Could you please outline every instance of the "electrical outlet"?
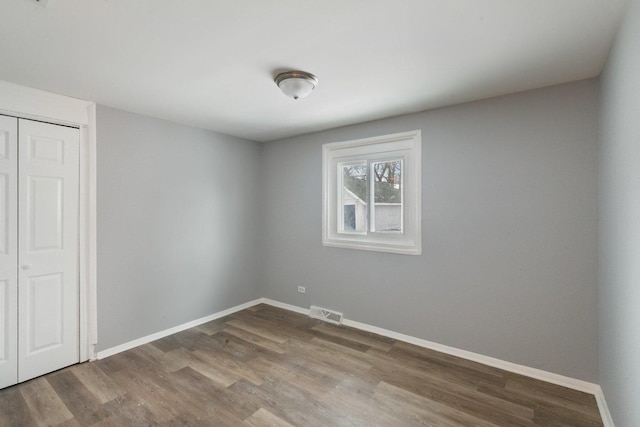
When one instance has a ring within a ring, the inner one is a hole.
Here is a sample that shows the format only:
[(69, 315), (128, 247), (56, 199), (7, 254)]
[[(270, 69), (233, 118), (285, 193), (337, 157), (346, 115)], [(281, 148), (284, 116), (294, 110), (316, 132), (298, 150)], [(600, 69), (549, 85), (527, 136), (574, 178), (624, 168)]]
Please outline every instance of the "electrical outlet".
[(304, 294), (306, 293), (306, 288), (303, 286), (298, 286), (298, 292)]

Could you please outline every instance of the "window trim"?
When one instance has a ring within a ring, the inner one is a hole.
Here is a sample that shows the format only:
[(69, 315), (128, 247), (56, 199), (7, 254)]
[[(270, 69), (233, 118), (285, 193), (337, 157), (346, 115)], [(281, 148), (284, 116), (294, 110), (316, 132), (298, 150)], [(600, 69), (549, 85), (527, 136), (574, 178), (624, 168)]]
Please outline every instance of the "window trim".
[[(323, 144), (322, 167), (323, 176), (322, 183), (323, 204), (322, 219), (322, 245), (327, 246), (402, 254), (421, 255), (421, 130), (407, 132), (348, 141), (327, 143)], [(340, 231), (339, 197), (342, 192), (339, 186), (341, 170), (340, 165), (362, 161), (373, 162), (391, 158), (403, 160), (403, 212), (402, 216), (403, 232), (371, 232), (371, 227), (365, 232), (348, 232)]]

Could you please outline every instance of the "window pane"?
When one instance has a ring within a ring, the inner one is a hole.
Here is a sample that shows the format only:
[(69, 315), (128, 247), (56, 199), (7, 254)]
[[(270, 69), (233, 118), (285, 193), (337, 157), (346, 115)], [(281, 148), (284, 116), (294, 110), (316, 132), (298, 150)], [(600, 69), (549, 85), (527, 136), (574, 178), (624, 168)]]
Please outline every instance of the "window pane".
[(367, 201), (368, 195), (367, 168), (367, 164), (356, 164), (354, 165), (342, 165), (342, 209), (343, 217), (341, 232), (367, 232)]
[(403, 214), (403, 196), (402, 181), (403, 165), (402, 160), (392, 160), (394, 161), (376, 162), (372, 163), (371, 168), (373, 180), (375, 200), (372, 214), (374, 218), (374, 231), (381, 232), (395, 231), (396, 232), (403, 232), (403, 226), (402, 222)]

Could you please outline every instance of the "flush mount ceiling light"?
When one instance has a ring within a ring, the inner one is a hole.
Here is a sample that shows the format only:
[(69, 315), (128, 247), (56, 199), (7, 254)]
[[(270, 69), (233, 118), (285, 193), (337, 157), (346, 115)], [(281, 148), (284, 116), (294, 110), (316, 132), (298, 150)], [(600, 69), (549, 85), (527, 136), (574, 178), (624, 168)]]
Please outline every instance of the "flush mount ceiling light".
[(314, 89), (318, 82), (318, 79), (312, 74), (301, 71), (288, 71), (279, 74), (275, 77), (274, 81), (282, 91), (286, 95), (294, 99), (302, 98), (306, 96)]

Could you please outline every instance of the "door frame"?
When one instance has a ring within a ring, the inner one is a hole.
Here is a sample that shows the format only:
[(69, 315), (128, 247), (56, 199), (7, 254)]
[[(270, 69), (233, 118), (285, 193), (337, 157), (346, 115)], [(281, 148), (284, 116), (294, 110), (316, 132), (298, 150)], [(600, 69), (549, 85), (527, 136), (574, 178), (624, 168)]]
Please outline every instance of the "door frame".
[(97, 249), (96, 242), (97, 232), (96, 223), (96, 104), (91, 102), (26, 87), (0, 80), (0, 114), (64, 125), (78, 127), (80, 131), (79, 220), (79, 346), (80, 362), (96, 359), (95, 349), (97, 342)]

